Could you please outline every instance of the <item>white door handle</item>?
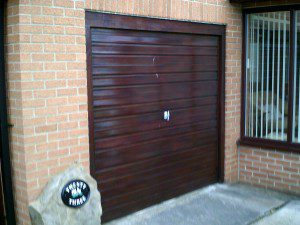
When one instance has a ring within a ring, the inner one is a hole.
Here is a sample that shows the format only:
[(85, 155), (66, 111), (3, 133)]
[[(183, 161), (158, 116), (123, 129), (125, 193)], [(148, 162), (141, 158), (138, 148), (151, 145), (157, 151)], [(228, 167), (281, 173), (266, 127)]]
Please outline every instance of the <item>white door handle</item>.
[(166, 111), (164, 111), (164, 120), (169, 121), (170, 119), (170, 111), (168, 110)]

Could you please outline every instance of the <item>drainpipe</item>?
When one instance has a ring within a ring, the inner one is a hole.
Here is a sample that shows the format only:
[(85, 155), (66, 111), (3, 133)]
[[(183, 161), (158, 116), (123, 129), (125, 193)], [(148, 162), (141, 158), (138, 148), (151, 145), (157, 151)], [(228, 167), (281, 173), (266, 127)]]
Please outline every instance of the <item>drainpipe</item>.
[(5, 202), (4, 202), (6, 217), (7, 225), (16, 225), (14, 206), (14, 202), (12, 185), (11, 166), (9, 146), (8, 129), (7, 114), (6, 93), (5, 64), (4, 33), (6, 1), (0, 1), (0, 121), (1, 137), (0, 135), (1, 141), (0, 140), (1, 145), (0, 148), (2, 151), (0, 152), (1, 156), (1, 169), (2, 173), (3, 193)]

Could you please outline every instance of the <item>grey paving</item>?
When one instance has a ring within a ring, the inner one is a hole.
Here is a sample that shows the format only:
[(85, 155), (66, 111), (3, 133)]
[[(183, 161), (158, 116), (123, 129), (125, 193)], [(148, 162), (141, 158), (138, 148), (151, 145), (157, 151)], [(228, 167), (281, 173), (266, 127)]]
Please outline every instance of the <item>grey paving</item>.
[(255, 223), (252, 224), (255, 225), (300, 225), (300, 201), (292, 201), (288, 203), (283, 207), (279, 209), (270, 215), (263, 218)]
[[(138, 212), (106, 224), (107, 225), (203, 225), (240, 225), (261, 222), (256, 220), (270, 214), (274, 210), (283, 206), (288, 202), (293, 200), (297, 200), (297, 197), (283, 194), (267, 190), (239, 184), (232, 185), (222, 184), (216, 184), (193, 192), (148, 208)], [(261, 225), (267, 224), (266, 223), (262, 223)]]

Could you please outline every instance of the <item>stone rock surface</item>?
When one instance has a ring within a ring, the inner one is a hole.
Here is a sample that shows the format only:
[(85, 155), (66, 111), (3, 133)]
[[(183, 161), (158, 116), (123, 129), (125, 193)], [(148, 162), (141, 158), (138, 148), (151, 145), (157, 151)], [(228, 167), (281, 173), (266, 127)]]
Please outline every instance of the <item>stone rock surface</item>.
[[(97, 183), (89, 174), (85, 172), (81, 166), (74, 165), (62, 173), (54, 177), (50, 180), (41, 194), (36, 201), (29, 205), (29, 211), (32, 223), (32, 225), (101, 225), (101, 219), (102, 212), (100, 192), (97, 189)], [(89, 199), (85, 204), (78, 208), (72, 208), (68, 207), (62, 202), (61, 195), (62, 189), (70, 180), (74, 180), (79, 179), (85, 181), (89, 185), (90, 189), (90, 195)]]

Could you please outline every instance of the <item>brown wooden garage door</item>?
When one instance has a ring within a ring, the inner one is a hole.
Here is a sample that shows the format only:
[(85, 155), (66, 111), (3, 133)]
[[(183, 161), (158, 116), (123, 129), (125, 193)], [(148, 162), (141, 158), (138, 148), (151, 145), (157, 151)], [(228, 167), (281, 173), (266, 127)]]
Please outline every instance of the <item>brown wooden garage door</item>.
[(220, 164), (221, 160), (222, 132), (223, 92), (222, 87), (224, 26), (202, 24), (94, 13), (86, 14), (87, 24), (87, 42), (89, 85), (89, 105), (91, 160), (91, 169), (93, 176), (97, 179), (102, 198), (104, 213), (103, 220), (109, 220), (161, 201), (218, 181), (222, 177)]

